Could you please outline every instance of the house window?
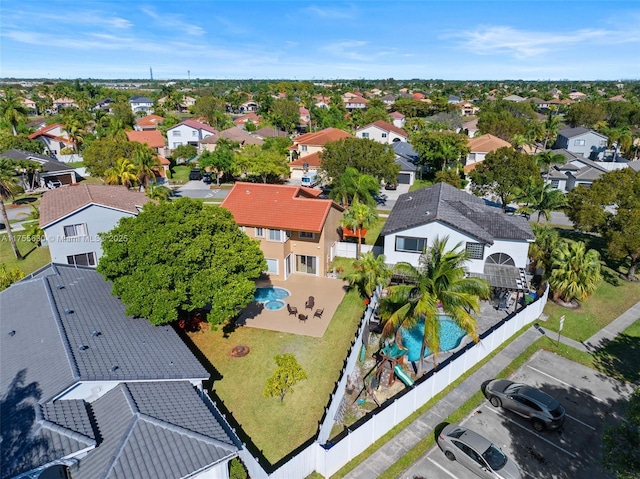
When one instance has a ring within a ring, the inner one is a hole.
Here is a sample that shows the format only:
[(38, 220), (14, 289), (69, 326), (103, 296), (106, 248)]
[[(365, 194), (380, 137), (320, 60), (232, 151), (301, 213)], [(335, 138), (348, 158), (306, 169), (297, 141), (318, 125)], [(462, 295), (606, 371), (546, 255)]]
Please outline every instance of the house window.
[(267, 266), (267, 272), (270, 273), (275, 274), (279, 274), (278, 261), (277, 259), (272, 259), (266, 258)]
[(483, 259), (484, 255), (484, 244), (479, 243), (466, 242), (466, 250), (469, 255), (469, 259)]
[(301, 145), (301, 151), (303, 152), (307, 152), (307, 145)]
[(172, 136), (176, 137), (180, 137), (181, 135), (181, 131), (177, 130), (173, 130), (172, 132)]
[(76, 266), (96, 266), (95, 257), (94, 252), (89, 252), (91, 253), (86, 253), (74, 255), (67, 256), (68, 264)]
[(64, 232), (65, 238), (77, 237), (82, 236), (87, 236), (87, 230), (85, 224), (77, 224), (73, 225), (64, 226)]
[(410, 237), (396, 236), (396, 251), (400, 251), (416, 253), (422, 253), (425, 249), (427, 245), (427, 238), (422, 238)]
[(553, 180), (551, 180), (551, 184), (552, 188), (557, 189), (559, 188), (559, 181), (561, 180), (555, 179)]
[(282, 242), (282, 231), (280, 230), (268, 229), (269, 233), (268, 240), (271, 241)]
[(362, 138), (369, 138), (369, 133), (367, 132), (362, 132)]
[(265, 229), (256, 227), (255, 230), (255, 236), (260, 238), (264, 238), (264, 230)]
[(387, 138), (387, 133), (382, 133), (382, 138)]
[(315, 238), (315, 234), (312, 232), (308, 232), (300, 231), (302, 232), (298, 232), (299, 238), (304, 239), (313, 239)]
[(195, 137), (199, 136), (198, 135), (198, 131), (194, 130), (192, 132), (192, 136)]
[(600, 147), (606, 147), (607, 145), (607, 140), (600, 140)]
[(574, 143), (575, 146), (585, 146), (585, 140), (583, 139), (576, 139)]

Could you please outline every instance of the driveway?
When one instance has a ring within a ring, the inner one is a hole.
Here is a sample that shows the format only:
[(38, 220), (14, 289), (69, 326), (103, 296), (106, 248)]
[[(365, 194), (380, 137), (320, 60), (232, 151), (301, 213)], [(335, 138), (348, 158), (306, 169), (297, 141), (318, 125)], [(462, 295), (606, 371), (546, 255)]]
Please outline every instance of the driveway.
[[(604, 472), (600, 464), (602, 449), (601, 438), (606, 425), (621, 418), (626, 400), (631, 391), (630, 387), (591, 369), (545, 351), (539, 351), (509, 378), (514, 381), (526, 383), (540, 388), (558, 399), (566, 409), (567, 419), (561, 431), (535, 432), (529, 422), (508, 411), (495, 408), (486, 400), (460, 423), (464, 426), (476, 431), (496, 444), (519, 465), (524, 477), (535, 479), (614, 478)], [(422, 477), (432, 479), (476, 479), (475, 475), (456, 462), (449, 461), (436, 445), (402, 474), (402, 478)]]
[(404, 184), (398, 184), (396, 190), (386, 190), (382, 187), (381, 194), (386, 196), (386, 200), (383, 204), (378, 204), (378, 209), (385, 210), (391, 210), (395, 204), (397, 200), (400, 195), (409, 191), (410, 185)]
[(220, 188), (215, 185), (210, 185), (200, 181), (192, 180), (174, 191), (174, 197), (187, 197), (199, 199), (217, 199), (221, 200), (225, 198), (230, 190)]

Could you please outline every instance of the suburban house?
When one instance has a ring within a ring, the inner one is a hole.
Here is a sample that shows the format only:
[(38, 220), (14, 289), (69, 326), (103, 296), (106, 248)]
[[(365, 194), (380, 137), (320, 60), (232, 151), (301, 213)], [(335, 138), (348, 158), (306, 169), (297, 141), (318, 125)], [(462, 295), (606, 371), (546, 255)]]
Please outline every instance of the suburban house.
[(304, 173), (309, 172), (318, 171), (321, 165), (321, 160), (319, 151), (306, 156), (298, 158), (288, 163), (288, 166), (290, 170), (290, 178), (293, 180), (301, 180)]
[(30, 99), (22, 99), (21, 102), (23, 106), (29, 110), (29, 114), (34, 114), (37, 110), (37, 106), (36, 102)]
[(69, 139), (68, 133), (64, 130), (65, 126), (61, 124), (55, 123), (56, 124), (46, 125), (35, 132), (29, 135), (29, 139), (41, 141), (45, 146), (45, 150), (49, 153), (57, 156), (60, 155), (62, 150), (66, 148), (75, 149), (75, 143)]
[(368, 100), (362, 97), (356, 97), (351, 97), (344, 101), (344, 107), (348, 112), (352, 112), (356, 110), (363, 110), (367, 108)]
[(468, 101), (463, 101), (455, 105), (460, 109), (461, 116), (472, 116), (478, 113), (480, 109), (477, 105), (472, 102)]
[(462, 129), (457, 132), (462, 132), (466, 133), (469, 138), (474, 138), (476, 134), (479, 130), (478, 125), (478, 120), (477, 118), (472, 120), (466, 121), (462, 124)]
[(78, 104), (72, 98), (64, 97), (53, 100), (52, 105), (52, 110), (56, 113), (65, 108), (78, 108)]
[(503, 98), (505, 101), (509, 101), (519, 103), (526, 101), (526, 98), (522, 97), (518, 95), (512, 94), (514, 95), (510, 95)]
[(253, 144), (261, 146), (264, 144), (264, 140), (260, 137), (250, 133), (240, 127), (234, 126), (216, 133), (216, 134), (208, 136), (199, 142), (200, 146), (198, 150), (203, 151), (207, 150), (210, 151), (214, 151), (216, 147), (218, 140), (222, 138), (237, 143), (241, 146), (249, 145)]
[(192, 120), (184, 120), (184, 121), (167, 130), (168, 149), (172, 150), (182, 145), (191, 145), (198, 147), (200, 141), (208, 136), (214, 135), (218, 133), (216, 129), (206, 124)]
[(508, 142), (490, 134), (486, 134), (468, 140), (468, 146), (470, 150), (465, 162), (464, 171), (467, 174), (475, 168), (477, 164), (483, 161), (488, 153), (503, 147), (507, 147), (511, 148), (511, 144)]
[(408, 139), (408, 134), (400, 128), (381, 120), (379, 120), (356, 130), (356, 137), (370, 139), (379, 143), (387, 144), (391, 144), (395, 142), (406, 142)]
[(43, 231), (50, 251), (52, 262), (57, 263), (95, 267), (102, 254), (101, 241), (97, 233), (107, 233), (116, 226), (121, 218), (137, 216), (142, 207), (150, 200), (144, 193), (129, 190), (124, 186), (83, 184), (52, 190), (43, 195), (41, 200), (39, 224)]
[(548, 180), (552, 187), (566, 193), (580, 185), (590, 187), (593, 181), (609, 171), (603, 166), (612, 163), (605, 163), (593, 161), (565, 149), (553, 150), (553, 152), (564, 156), (567, 161), (563, 164), (555, 164), (550, 166)]
[(0, 324), (4, 333), (0, 339), (0, 394), (3, 399), (1, 424), (3, 433), (1, 478), (112, 479), (126, 477), (174, 479), (178, 477), (228, 479), (228, 462), (237, 455), (242, 445), (202, 385), (211, 376), (171, 327), (152, 326), (147, 319), (128, 316), (121, 301), (110, 293), (112, 288), (94, 269), (64, 265), (50, 264), (0, 292)]
[(419, 156), (414, 150), (412, 145), (406, 142), (394, 142), (392, 146), (395, 156), (395, 163), (400, 166), (400, 172), (398, 173), (397, 182), (399, 184), (405, 184), (412, 185), (416, 179), (416, 173), (420, 170), (419, 161)]
[(317, 132), (307, 133), (294, 138), (293, 139), (293, 145), (289, 147), (290, 150), (295, 157), (302, 158), (308, 155), (322, 151), (327, 143), (339, 140), (345, 138), (352, 138), (352, 135), (342, 130), (334, 128), (327, 128)]
[(568, 94), (568, 96), (569, 98), (574, 101), (579, 101), (584, 99), (588, 96), (587, 95), (581, 92), (577, 91), (573, 91)]
[(569, 127), (560, 130), (554, 145), (552, 149), (565, 149), (573, 153), (579, 154), (585, 158), (593, 160), (603, 160), (607, 147), (608, 139), (606, 136), (592, 130), (582, 127), (573, 128)]
[(146, 97), (140, 96), (133, 96), (129, 101), (132, 110), (134, 114), (142, 111), (148, 114), (153, 111), (153, 100)]
[(439, 183), (433, 186), (400, 195), (393, 208), (381, 232), (384, 239), (384, 254), (389, 264), (407, 262), (417, 267), (421, 253), (432, 245), (435, 238), (448, 238), (448, 247), (452, 248), (459, 243), (471, 256), (465, 266), (467, 271), (475, 276), (485, 276), (495, 288), (522, 289), (521, 281), (526, 281), (524, 272), (528, 264), (528, 245), (536, 240), (527, 219), (517, 215), (507, 215), (499, 208), (488, 206), (484, 200), (445, 183)]
[(158, 116), (160, 115), (151, 114), (138, 119), (133, 129), (140, 131), (151, 130), (157, 130), (157, 127), (164, 121), (164, 117)]
[(239, 111), (242, 113), (254, 112), (258, 110), (259, 106), (255, 101), (251, 100), (249, 100), (239, 106)]
[[(75, 170), (64, 163), (43, 155), (16, 149), (10, 149), (1, 154), (2, 157), (18, 161), (25, 160), (32, 161), (39, 164), (41, 169), (34, 173), (35, 178), (25, 178), (25, 190), (31, 189), (31, 185), (35, 185), (35, 187), (48, 188), (52, 188), (64, 185), (74, 185), (77, 181), (77, 175)], [(25, 172), (26, 176), (30, 173)]]
[(244, 128), (247, 123), (250, 122), (257, 126), (263, 120), (255, 113), (251, 112), (234, 119), (234, 123), (236, 126)]
[(134, 130), (132, 131), (125, 131), (127, 137), (129, 141), (145, 144), (161, 156), (165, 156), (165, 138), (159, 130), (148, 130), (138, 131)]
[(310, 112), (307, 108), (301, 106), (300, 108), (299, 106), (299, 125), (304, 126), (308, 125), (311, 119)]
[(398, 128), (403, 128), (405, 124), (406, 120), (405, 115), (399, 112), (395, 111), (389, 114), (391, 118), (394, 126)]
[(285, 131), (280, 130), (270, 127), (263, 127), (251, 132), (253, 136), (265, 139), (272, 137), (277, 137), (288, 138), (289, 134)]
[(237, 182), (220, 206), (232, 212), (236, 222), (248, 236), (258, 240), (267, 262), (267, 272), (272, 279), (285, 280), (294, 274), (310, 275), (324, 277), (329, 270), (331, 247), (336, 241), (340, 241), (340, 222), (344, 208), (331, 200), (316, 198), (321, 191), (303, 187)]
[(102, 100), (98, 101), (94, 107), (93, 110), (101, 110), (107, 112), (111, 112), (112, 106), (111, 106), (114, 102), (114, 100), (108, 97)]

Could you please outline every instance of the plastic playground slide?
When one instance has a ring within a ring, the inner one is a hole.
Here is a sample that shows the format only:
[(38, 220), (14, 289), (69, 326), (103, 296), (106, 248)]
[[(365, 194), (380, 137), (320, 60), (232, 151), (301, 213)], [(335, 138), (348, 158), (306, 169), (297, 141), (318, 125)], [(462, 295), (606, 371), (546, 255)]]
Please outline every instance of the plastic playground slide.
[(399, 379), (406, 385), (410, 387), (414, 384), (414, 381), (399, 364), (394, 367), (394, 372)]

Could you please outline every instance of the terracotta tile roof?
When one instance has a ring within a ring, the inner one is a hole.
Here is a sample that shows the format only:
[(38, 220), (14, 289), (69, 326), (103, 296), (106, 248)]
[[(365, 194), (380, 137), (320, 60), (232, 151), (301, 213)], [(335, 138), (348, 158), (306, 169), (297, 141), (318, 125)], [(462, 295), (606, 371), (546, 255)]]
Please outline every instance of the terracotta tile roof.
[(318, 168), (321, 164), (321, 160), (318, 152), (299, 158), (293, 161), (288, 164), (289, 167), (298, 167), (302, 168), (306, 163), (311, 168)]
[(361, 104), (365, 104), (369, 103), (369, 100), (365, 98), (361, 97), (354, 97), (349, 99), (348, 98), (345, 102), (345, 103), (349, 103), (354, 104), (352, 103)]
[(161, 165), (170, 165), (170, 161), (166, 158), (162, 156), (158, 156), (158, 158), (160, 162)]
[(164, 118), (158, 115), (152, 114), (153, 115), (148, 115), (139, 119), (136, 123), (138, 126), (145, 127), (156, 126), (161, 123), (164, 119)]
[(511, 147), (511, 144), (506, 141), (494, 136), (490, 134), (486, 134), (478, 137), (473, 138), (468, 141), (468, 146), (472, 152), (489, 152), (494, 151), (502, 147)]
[(165, 146), (165, 142), (164, 138), (162, 134), (159, 130), (148, 130), (144, 131), (125, 131), (126, 134), (129, 141), (138, 143), (145, 144), (149, 147), (154, 148), (162, 148)]
[(411, 94), (412, 97), (417, 100), (420, 100), (425, 98), (425, 95), (422, 93), (416, 92)]
[(128, 190), (125, 186), (117, 186), (85, 184), (58, 188), (48, 191), (42, 196), (40, 210), (40, 226), (44, 227), (90, 204), (96, 204), (136, 214), (139, 207), (151, 200), (143, 193)]
[(252, 121), (255, 125), (261, 122), (261, 118), (256, 114), (252, 112), (250, 112), (235, 119), (234, 122), (236, 125), (245, 124), (248, 120)]
[(359, 131), (370, 127), (374, 126), (384, 131), (393, 132), (397, 134), (406, 138), (408, 135), (404, 130), (393, 125), (387, 122), (380, 120), (374, 122), (359, 129)]
[(343, 212), (343, 208), (331, 200), (318, 199), (314, 197), (321, 191), (295, 186), (286, 186), (266, 184), (237, 182), (221, 205), (234, 215), (236, 223), (243, 226), (254, 226), (266, 228), (314, 232), (319, 234), (322, 230), (331, 207)]
[(327, 128), (320, 131), (303, 134), (293, 139), (294, 143), (299, 145), (301, 144), (317, 146), (323, 146), (327, 143), (339, 140), (345, 138), (352, 138), (352, 135), (342, 130), (334, 128)]
[(390, 116), (395, 119), (401, 119), (405, 118), (405, 114), (404, 116), (402, 113), (395, 111), (391, 113)]
[(53, 124), (52, 124), (44, 126), (35, 132), (29, 135), (29, 139), (34, 139), (40, 136), (45, 135), (52, 137), (56, 136), (51, 134), (50, 135), (49, 131), (58, 127), (62, 129), (64, 129), (65, 126), (61, 124), (57, 123)]

